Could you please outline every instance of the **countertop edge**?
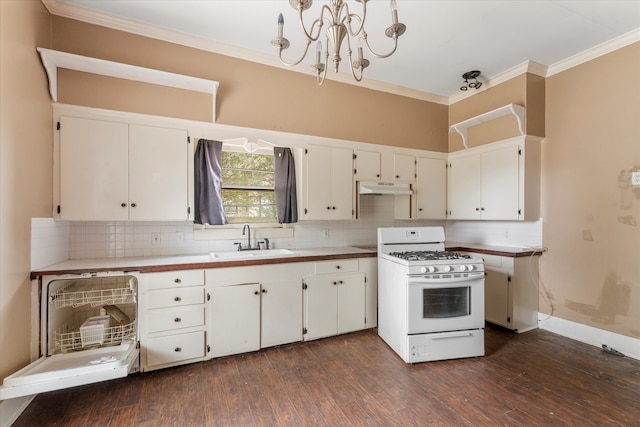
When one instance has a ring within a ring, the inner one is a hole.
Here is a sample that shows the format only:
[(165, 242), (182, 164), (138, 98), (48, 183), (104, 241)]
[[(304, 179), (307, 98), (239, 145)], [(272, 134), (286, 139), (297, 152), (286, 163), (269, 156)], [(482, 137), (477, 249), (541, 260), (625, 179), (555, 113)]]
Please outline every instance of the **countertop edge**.
[(497, 246), (461, 243), (451, 242), (453, 243), (446, 243), (446, 250), (451, 251), (461, 251), (492, 255), (515, 258), (532, 256), (537, 255), (542, 255), (543, 250), (525, 248)]
[(290, 263), (308, 262), (339, 259), (366, 258), (377, 257), (377, 252), (355, 252), (353, 253), (342, 253), (332, 254), (289, 256), (255, 259), (220, 261), (211, 261), (158, 264), (146, 264), (142, 261), (138, 264), (118, 266), (115, 263), (113, 266), (92, 268), (93, 267), (79, 268), (51, 269), (43, 269), (30, 272), (30, 279), (33, 280), (46, 275), (77, 274), (82, 274), (98, 272), (121, 271), (125, 272), (136, 271), (143, 273), (204, 269), (251, 266)]

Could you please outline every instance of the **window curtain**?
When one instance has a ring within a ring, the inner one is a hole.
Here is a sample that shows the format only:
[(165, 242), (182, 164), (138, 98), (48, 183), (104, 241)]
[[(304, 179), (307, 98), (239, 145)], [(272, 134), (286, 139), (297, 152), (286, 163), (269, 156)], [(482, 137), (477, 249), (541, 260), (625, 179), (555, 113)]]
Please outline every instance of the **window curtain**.
[(296, 184), (295, 168), (293, 156), (290, 148), (282, 147), (274, 147), (275, 175), (275, 192), (278, 223), (294, 223), (298, 221), (297, 205)]
[(222, 184), (221, 179), (222, 141), (199, 139), (195, 154), (194, 176), (195, 182), (195, 209), (194, 222), (198, 224), (221, 225), (227, 224), (227, 220), (225, 215), (221, 193)]

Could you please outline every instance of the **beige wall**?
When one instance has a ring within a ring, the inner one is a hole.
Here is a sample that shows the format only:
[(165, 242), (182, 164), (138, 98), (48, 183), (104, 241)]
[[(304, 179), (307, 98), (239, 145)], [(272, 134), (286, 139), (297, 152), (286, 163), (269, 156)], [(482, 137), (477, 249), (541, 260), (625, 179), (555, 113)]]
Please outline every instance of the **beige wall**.
[[(319, 88), (313, 76), (236, 59), (58, 17), (53, 17), (53, 48), (57, 50), (220, 81), (217, 103), (217, 123), (303, 134), (442, 152), (447, 152), (447, 106), (371, 90), (328, 80)], [(137, 96), (128, 90), (132, 83), (112, 82), (107, 86), (87, 84), (88, 76), (81, 81), (66, 79), (60, 83), (60, 102), (156, 114), (159, 104), (157, 95), (153, 98)], [(166, 96), (166, 100), (171, 104), (166, 110), (179, 109), (181, 116), (201, 120), (203, 108), (208, 108), (205, 101), (194, 104), (186, 101), (184, 97)]]
[(42, 3), (36, 0), (1, 0), (0, 5), (0, 127), (0, 367), (0, 379), (29, 363), (30, 353), (30, 227), (31, 217), (51, 216), (52, 190), (52, 109), (47, 90), (47, 82), (35, 48), (39, 46), (48, 47), (50, 43), (50, 17)]
[[(546, 139), (543, 145), (542, 200), (544, 245), (548, 248), (540, 263), (542, 281), (553, 303), (555, 316), (640, 339), (640, 187), (630, 188), (630, 171), (640, 171), (640, 42), (632, 45), (548, 78), (546, 84)], [(541, 301), (541, 310), (549, 310), (545, 303)]]

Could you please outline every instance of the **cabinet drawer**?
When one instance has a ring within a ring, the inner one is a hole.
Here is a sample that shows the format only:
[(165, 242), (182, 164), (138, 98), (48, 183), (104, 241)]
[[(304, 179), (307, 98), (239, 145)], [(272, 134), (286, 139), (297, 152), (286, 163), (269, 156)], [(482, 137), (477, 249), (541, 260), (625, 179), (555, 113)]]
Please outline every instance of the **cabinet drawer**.
[(160, 289), (193, 286), (204, 286), (204, 270), (186, 270), (184, 271), (177, 271), (153, 273), (145, 274), (148, 289)]
[(204, 357), (205, 353), (205, 345), (204, 330), (190, 333), (173, 335), (164, 337), (152, 338), (147, 341), (146, 345), (147, 363), (149, 366), (173, 363), (185, 360)]
[(485, 265), (488, 266), (492, 267), (501, 268), (502, 266), (502, 259), (503, 257), (495, 255), (481, 254), (476, 254), (474, 255), (483, 258), (484, 262)]
[(153, 291), (149, 292), (147, 298), (148, 308), (152, 309), (154, 308), (175, 307), (196, 304), (203, 304), (205, 301), (205, 292), (204, 287), (191, 287), (187, 288), (179, 288)]
[(178, 329), (201, 326), (205, 325), (205, 310), (203, 306), (188, 306), (184, 307), (164, 309), (149, 310), (148, 315), (148, 327), (150, 333), (162, 331), (178, 330)]
[(324, 261), (315, 263), (315, 274), (333, 274), (347, 272), (358, 272), (358, 259), (348, 259), (346, 260)]

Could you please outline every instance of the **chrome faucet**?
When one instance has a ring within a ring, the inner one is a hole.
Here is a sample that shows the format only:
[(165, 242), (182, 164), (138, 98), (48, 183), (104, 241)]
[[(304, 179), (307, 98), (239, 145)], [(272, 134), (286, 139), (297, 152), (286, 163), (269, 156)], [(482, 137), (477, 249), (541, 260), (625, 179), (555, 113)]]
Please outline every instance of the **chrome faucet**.
[(249, 250), (251, 249), (251, 234), (250, 225), (247, 223), (245, 223), (243, 227), (242, 234), (244, 236), (246, 231), (248, 231), (247, 244), (247, 245), (246, 249)]

